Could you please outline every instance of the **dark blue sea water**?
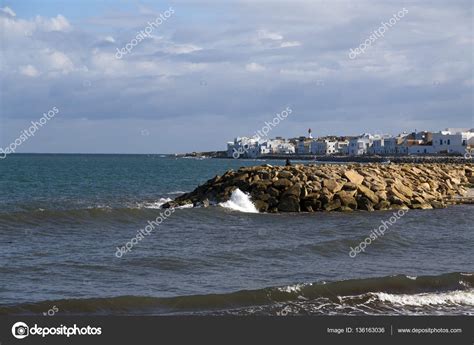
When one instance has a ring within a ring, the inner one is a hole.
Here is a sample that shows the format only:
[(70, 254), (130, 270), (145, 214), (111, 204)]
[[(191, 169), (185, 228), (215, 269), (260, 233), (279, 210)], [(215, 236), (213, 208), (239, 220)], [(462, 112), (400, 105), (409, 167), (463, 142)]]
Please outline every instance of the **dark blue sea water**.
[(215, 205), (208, 208), (177, 209), (152, 232), (119, 259), (116, 255), (117, 246), (122, 246), (162, 212), (159, 206), (164, 202), (192, 189), (218, 174), (242, 166), (285, 163), (280, 161), (251, 161), (208, 159), (201, 160), (149, 155), (25, 155), (9, 155), (0, 162), (0, 313), (43, 313), (56, 306), (62, 314), (180, 314), (188, 313), (256, 315), (299, 314), (474, 314), (473, 206), (466, 205), (434, 210), (411, 210), (397, 221), (386, 234), (367, 247), (365, 252), (351, 258), (348, 251), (367, 237), (371, 231), (392, 216), (391, 211), (342, 213), (288, 214), (260, 214), (240, 212)]

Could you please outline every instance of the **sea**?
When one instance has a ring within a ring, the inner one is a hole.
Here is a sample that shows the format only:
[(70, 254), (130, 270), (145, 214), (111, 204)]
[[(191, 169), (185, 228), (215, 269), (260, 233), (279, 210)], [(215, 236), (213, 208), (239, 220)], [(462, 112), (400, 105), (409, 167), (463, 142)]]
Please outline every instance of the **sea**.
[[(159, 155), (13, 154), (0, 161), (0, 315), (269, 315), (280, 316), (315, 315), (474, 315), (474, 210), (472, 205), (456, 205), (444, 209), (408, 211), (394, 221), (393, 211), (339, 213), (335, 212), (268, 214), (258, 213), (245, 193), (236, 191), (229, 202), (205, 207), (179, 208), (166, 212), (160, 207), (165, 203), (229, 169), (265, 164), (284, 165), (285, 161), (222, 159), (198, 159)], [(372, 232), (391, 219), (389, 230), (369, 243), (356, 255), (350, 251), (366, 240)]]

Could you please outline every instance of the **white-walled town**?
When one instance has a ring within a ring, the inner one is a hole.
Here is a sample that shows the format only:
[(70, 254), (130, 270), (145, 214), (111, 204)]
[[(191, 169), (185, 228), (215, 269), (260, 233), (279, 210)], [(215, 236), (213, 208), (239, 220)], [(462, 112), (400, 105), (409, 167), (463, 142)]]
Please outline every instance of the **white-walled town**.
[(281, 137), (269, 138), (237, 136), (233, 141), (227, 143), (226, 155), (230, 158), (256, 158), (274, 155), (282, 155), (295, 156), (306, 155), (329, 156), (377, 156), (444, 155), (456, 156), (469, 155), (474, 148), (474, 128), (447, 128), (438, 132), (421, 131), (405, 132), (397, 135), (364, 133), (357, 136), (325, 136), (313, 138), (310, 128), (307, 135), (288, 139)]

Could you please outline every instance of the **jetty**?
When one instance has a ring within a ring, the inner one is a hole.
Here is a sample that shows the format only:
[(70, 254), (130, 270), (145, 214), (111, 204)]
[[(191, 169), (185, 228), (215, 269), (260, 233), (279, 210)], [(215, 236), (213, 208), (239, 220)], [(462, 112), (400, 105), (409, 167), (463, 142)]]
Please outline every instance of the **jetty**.
[(318, 164), (286, 166), (277, 166), (265, 165), (241, 168), (236, 171), (229, 170), (220, 176), (216, 176), (191, 192), (182, 195), (164, 205), (165, 208), (188, 205), (208, 207), (210, 204), (228, 201), (234, 190), (239, 189), (250, 196), (253, 203), (260, 212), (300, 212), (337, 211), (341, 212), (410, 209), (424, 209), (443, 208), (451, 204), (474, 203), (474, 179), (473, 175), (474, 164), (425, 163), (419, 164), (372, 164)]

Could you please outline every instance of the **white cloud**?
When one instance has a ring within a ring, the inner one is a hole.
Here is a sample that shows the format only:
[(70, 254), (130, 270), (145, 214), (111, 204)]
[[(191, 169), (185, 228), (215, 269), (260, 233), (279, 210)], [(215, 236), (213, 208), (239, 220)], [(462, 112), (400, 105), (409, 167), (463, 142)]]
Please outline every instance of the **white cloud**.
[(197, 51), (202, 50), (202, 48), (192, 44), (170, 44), (164, 48), (164, 51), (168, 53), (175, 54), (188, 54)]
[(278, 40), (282, 40), (283, 38), (283, 36), (278, 33), (265, 30), (259, 30), (258, 33), (258, 37), (259, 39)]
[[(205, 116), (219, 116), (225, 123), (238, 117), (244, 120), (276, 111), (282, 101), (292, 103), (300, 115), (291, 128), (282, 128), (282, 135), (298, 135), (298, 125), (304, 130), (318, 121), (338, 117), (338, 122), (356, 133), (372, 123), (383, 130), (390, 123), (393, 128), (399, 128), (397, 114), (404, 109), (427, 116), (427, 127), (463, 126), (462, 122), (472, 108), (472, 41), (468, 3), (432, 3), (429, 7), (410, 5), (408, 16), (356, 60), (348, 59), (349, 49), (358, 45), (386, 16), (399, 10), (398, 5), (383, 3), (373, 6), (363, 0), (355, 4), (344, 2), (301, 1), (295, 2), (267, 1), (257, 2), (248, 0), (244, 7), (231, 2), (225, 6), (216, 1), (204, 2), (197, 8), (183, 2), (183, 11), (196, 11), (194, 20), (167, 21), (147, 39), (120, 60), (115, 58), (116, 48), (121, 48), (149, 21), (151, 12), (124, 10), (118, 2), (113, 12), (75, 19), (73, 27), (63, 15), (47, 17), (38, 9), (39, 17), (12, 16), (13, 10), (0, 9), (0, 26), (4, 31), (0, 77), (13, 87), (3, 89), (5, 101), (2, 110), (6, 114), (19, 114), (25, 118), (52, 100), (70, 107), (70, 118), (85, 116), (91, 119), (116, 118), (171, 118), (177, 122), (186, 114), (202, 121)], [(335, 126), (326, 130), (344, 134), (349, 131)], [(249, 133), (257, 124), (247, 121), (239, 121), (248, 124)], [(433, 79), (442, 81), (440, 87), (433, 87)], [(196, 136), (202, 135), (204, 129), (196, 128)], [(209, 148), (217, 148), (214, 139)], [(223, 11), (228, 6), (234, 11)], [(446, 112), (452, 124), (447, 123)]]
[(264, 66), (254, 62), (247, 64), (245, 67), (247, 71), (253, 72), (257, 72), (265, 70), (265, 68)]
[(50, 19), (39, 16), (35, 17), (35, 22), (38, 28), (40, 28), (46, 32), (51, 31), (69, 31), (73, 28), (65, 17), (59, 14), (55, 17), (50, 18)]
[(75, 70), (74, 64), (71, 60), (65, 53), (58, 51), (53, 51), (49, 50), (44, 51), (45, 56), (51, 72), (60, 72), (64, 74), (70, 73)]
[(286, 42), (282, 42), (280, 46), (281, 47), (283, 48), (292, 47), (300, 46), (302, 44), (298, 41), (284, 41)]
[(15, 17), (16, 15), (16, 14), (12, 9), (7, 6), (3, 8), (0, 8), (0, 11), (12, 17)]
[(20, 66), (19, 70), (20, 74), (30, 77), (37, 77), (39, 74), (38, 70), (33, 66), (31, 65), (28, 65), (24, 66)]

